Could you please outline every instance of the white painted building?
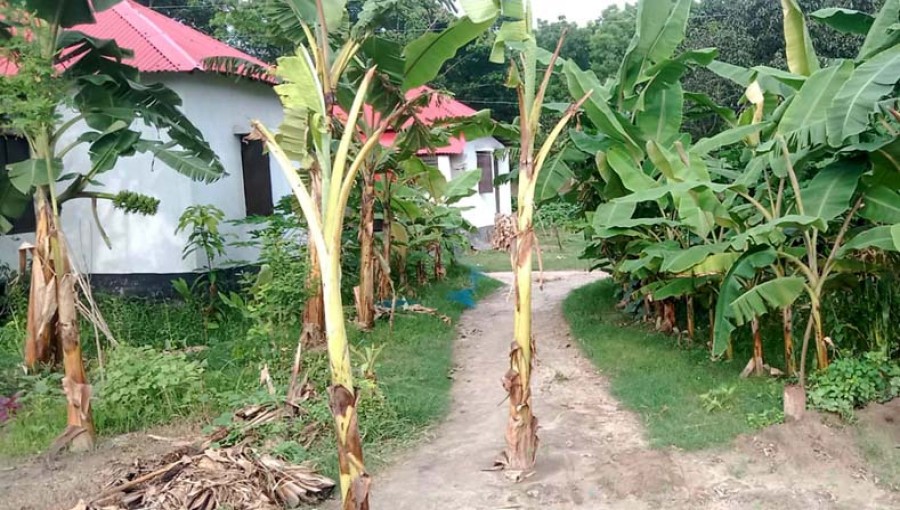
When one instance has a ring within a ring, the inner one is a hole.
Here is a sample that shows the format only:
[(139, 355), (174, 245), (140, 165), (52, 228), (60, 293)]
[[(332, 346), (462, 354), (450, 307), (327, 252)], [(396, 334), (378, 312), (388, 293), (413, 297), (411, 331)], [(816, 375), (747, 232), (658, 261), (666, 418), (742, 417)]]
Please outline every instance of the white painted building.
[[(186, 208), (195, 204), (212, 204), (224, 211), (227, 219), (238, 220), (251, 215), (266, 215), (280, 198), (291, 192), (277, 165), (270, 165), (258, 142), (247, 144), (241, 137), (249, 132), (250, 119), (258, 119), (274, 130), (281, 123), (282, 107), (270, 84), (203, 72), (203, 58), (230, 55), (250, 58), (236, 50), (130, 0), (125, 1), (97, 15), (98, 24), (78, 28), (96, 37), (116, 39), (121, 45), (135, 50), (134, 64), (141, 70), (143, 82), (161, 82), (177, 92), (183, 100), (182, 110), (199, 129), (223, 163), (228, 175), (211, 184), (190, 181), (147, 154), (121, 159), (116, 168), (100, 176), (106, 192), (133, 190), (161, 199), (158, 214), (149, 217), (125, 214), (105, 201), (98, 201), (98, 217), (113, 246), (107, 249), (94, 219), (89, 200), (73, 200), (66, 204), (62, 215), (64, 228), (80, 271), (97, 275), (173, 275), (194, 272), (206, 264), (199, 254), (181, 258), (188, 233), (175, 234), (178, 219)], [(485, 175), (478, 194), (462, 202), (465, 218), (479, 229), (493, 225), (496, 212), (510, 213), (510, 186), (493, 187), (493, 178), (510, 170), (503, 145), (491, 137), (467, 142), (458, 138), (434, 155), (438, 167), (448, 180), (461, 171), (481, 168)], [(0, 236), (0, 262), (16, 267), (18, 246), (33, 239), (26, 219), (17, 224), (25, 230)], [(68, 153), (64, 162), (66, 168), (85, 168), (90, 162), (85, 148)], [(228, 247), (227, 260), (252, 262), (256, 256), (249, 248)], [(460, 109), (475, 112), (453, 100), (440, 100), (441, 104), (453, 105), (445, 116), (457, 116)], [(240, 240), (246, 227), (227, 225), (224, 233)], [(157, 138), (155, 131), (146, 129), (147, 138)], [(69, 131), (72, 140), (80, 134), (77, 128)]]

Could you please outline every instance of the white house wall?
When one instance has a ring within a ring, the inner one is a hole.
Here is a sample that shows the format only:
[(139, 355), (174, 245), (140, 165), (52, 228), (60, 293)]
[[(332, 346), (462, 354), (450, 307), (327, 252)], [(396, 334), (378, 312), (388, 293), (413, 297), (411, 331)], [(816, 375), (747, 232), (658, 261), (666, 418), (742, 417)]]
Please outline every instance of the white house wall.
[[(452, 169), (473, 170), (478, 168), (477, 159), (477, 153), (483, 151), (493, 151), (498, 165), (498, 175), (504, 175), (510, 172), (508, 155), (505, 147), (496, 139), (489, 137), (466, 142), (464, 154), (452, 156), (449, 161)], [(497, 211), (497, 203), (494, 192), (486, 193), (478, 193), (463, 200), (459, 203), (459, 207), (464, 208), (463, 214), (464, 218), (477, 228), (493, 227)], [(511, 195), (509, 183), (494, 189), (500, 193), (500, 213), (507, 214), (511, 213)], [(452, 170), (448, 177), (456, 176), (456, 172)]]
[[(239, 133), (248, 133), (250, 119), (259, 119), (275, 130), (280, 123), (283, 111), (274, 91), (268, 85), (205, 74), (161, 74), (144, 75), (145, 82), (161, 82), (175, 90), (183, 100), (182, 109), (202, 133), (222, 162), (229, 175), (212, 184), (197, 183), (175, 172), (146, 154), (121, 159), (116, 168), (98, 177), (106, 185), (100, 190), (113, 193), (123, 190), (134, 190), (161, 199), (158, 214), (149, 217), (123, 214), (106, 201), (98, 201), (98, 216), (112, 243), (112, 250), (106, 247), (92, 216), (90, 200), (75, 200), (66, 204), (63, 213), (63, 226), (80, 270), (91, 273), (114, 274), (154, 273), (158, 274), (191, 272), (205, 265), (199, 254), (182, 261), (181, 253), (187, 238), (187, 233), (175, 235), (178, 220), (186, 207), (195, 204), (212, 204), (223, 210), (228, 220), (246, 217)], [(33, 234), (0, 237), (0, 261), (13, 265), (17, 259), (16, 250), (23, 241), (32, 242)], [(65, 168), (82, 170), (90, 165), (86, 147), (82, 146), (65, 157)], [(288, 188), (283, 176), (273, 167), (273, 200), (283, 196)], [(255, 260), (255, 254), (247, 249), (231, 247), (225, 258), (235, 260)], [(79, 124), (68, 132), (62, 146), (82, 133), (85, 127)], [(227, 235), (238, 236), (246, 229), (227, 225), (223, 229)], [(155, 130), (143, 126), (145, 137), (155, 139), (159, 136)]]

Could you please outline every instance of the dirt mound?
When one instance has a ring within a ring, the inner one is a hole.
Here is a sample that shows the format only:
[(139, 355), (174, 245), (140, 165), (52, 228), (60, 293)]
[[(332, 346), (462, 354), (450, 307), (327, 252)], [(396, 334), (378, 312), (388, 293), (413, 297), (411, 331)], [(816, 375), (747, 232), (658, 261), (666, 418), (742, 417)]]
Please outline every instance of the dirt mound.
[(837, 465), (843, 469), (862, 470), (864, 465), (851, 430), (845, 425), (830, 417), (809, 412), (804, 420), (772, 426), (753, 435), (739, 438), (737, 444), (740, 450), (766, 458), (772, 466), (782, 467), (799, 473), (820, 470), (830, 471)]
[(892, 438), (897, 447), (900, 447), (900, 399), (895, 399), (891, 401), (883, 404), (873, 404), (862, 410), (857, 413), (857, 417), (861, 425), (880, 431), (887, 436)]
[(614, 455), (608, 461), (597, 468), (594, 476), (600, 485), (620, 499), (635, 496), (652, 497), (671, 492), (684, 486), (684, 479), (682, 474), (674, 464), (668, 451), (643, 449), (629, 451)]

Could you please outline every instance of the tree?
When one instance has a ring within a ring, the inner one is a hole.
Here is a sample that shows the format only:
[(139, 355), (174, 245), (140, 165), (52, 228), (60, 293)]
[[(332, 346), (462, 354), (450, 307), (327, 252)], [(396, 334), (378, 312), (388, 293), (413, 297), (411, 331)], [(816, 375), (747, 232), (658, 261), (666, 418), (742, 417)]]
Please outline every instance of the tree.
[[(119, 158), (148, 151), (165, 164), (194, 179), (212, 181), (223, 174), (223, 168), (200, 133), (178, 109), (180, 98), (165, 86), (140, 84), (138, 70), (122, 62), (131, 52), (118, 46), (115, 41), (95, 39), (70, 27), (95, 21), (94, 6), (86, 0), (71, 2), (61, 11), (45, 2), (26, 0), (20, 3), (0, 5), (0, 57), (18, 70), (14, 75), (0, 77), (4, 92), (0, 97), (1, 127), (27, 139), (32, 158), (9, 166), (0, 175), (1, 214), (7, 215), (15, 204), (30, 199), (34, 200), (36, 220), (25, 354), (27, 367), (32, 368), (61, 354), (65, 372), (63, 384), (68, 406), (68, 428), (64, 437), (76, 450), (92, 446), (94, 433), (90, 410), (91, 389), (83, 365), (76, 307), (76, 279), (60, 220), (60, 205), (75, 199), (109, 200), (123, 212), (153, 214), (159, 201), (126, 189), (114, 194), (93, 190), (104, 173), (114, 168)], [(92, 167), (64, 173), (64, 156), (79, 145), (87, 145)], [(167, 134), (170, 143), (144, 139), (142, 133), (131, 129), (138, 120)], [(84, 126), (85, 131), (66, 146), (60, 146), (73, 128)], [(110, 1), (101, 4), (107, 8), (118, 2)], [(10, 224), (0, 217), (0, 228)]]
[[(329, 26), (340, 26), (347, 5), (345, 0), (316, 0), (314, 9), (293, 11), (293, 22), (305, 25), (306, 42), (299, 45), (296, 55), (279, 58), (275, 73), (283, 82), (275, 88), (285, 108), (285, 119), (276, 136), (257, 120), (253, 122), (253, 137), (262, 140), (290, 183), (308, 225), (310, 242), (316, 248), (323, 291), (327, 347), (332, 383), (328, 390), (337, 439), (342, 502), (345, 509), (367, 509), (370, 478), (365, 469), (357, 412), (358, 394), (354, 385), (341, 292), (342, 237), (346, 207), (359, 173), (380, 146), (383, 133), (414, 108), (400, 93), (400, 102), (378, 122), (370, 122), (365, 138), (358, 136), (366, 106), (379, 104), (390, 88), (380, 86), (391, 79), (376, 79), (376, 69), (357, 58), (361, 49), (358, 30), (330, 32)], [(455, 30), (456, 37), (448, 38), (438, 34), (427, 34), (409, 44), (404, 52), (405, 60), (396, 54), (384, 51), (373, 53), (391, 64), (382, 66), (382, 71), (395, 73), (402, 84), (401, 92), (423, 84), (439, 73), (443, 63), (485, 28), (458, 21), (447, 30)], [(307, 174), (312, 170), (321, 176), (321, 200), (316, 200), (300, 173)], [(331, 46), (332, 36), (342, 44), (335, 50)]]
[[(718, 59), (744, 68), (762, 65), (777, 68), (785, 67), (785, 47), (780, 2), (766, 0), (752, 0), (737, 2), (726, 0), (703, 0), (694, 8), (689, 22), (686, 43), (688, 49), (714, 47), (719, 50)], [(828, 58), (853, 58), (864, 40), (860, 35), (843, 33), (822, 24), (810, 26), (810, 35), (819, 55)], [(688, 75), (685, 85), (688, 90), (707, 94), (718, 104), (736, 107), (743, 91), (734, 85), (703, 70), (698, 70)], [(869, 13), (877, 12), (885, 0), (800, 0), (799, 5), (805, 13), (828, 7), (836, 7), (854, 9)]]

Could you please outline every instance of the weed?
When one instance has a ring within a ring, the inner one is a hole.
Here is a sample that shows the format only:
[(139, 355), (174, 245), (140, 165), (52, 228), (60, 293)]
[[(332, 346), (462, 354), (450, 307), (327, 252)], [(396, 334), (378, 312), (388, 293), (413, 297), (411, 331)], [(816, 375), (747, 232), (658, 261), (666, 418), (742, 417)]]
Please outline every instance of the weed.
[(702, 406), (706, 412), (711, 413), (715, 411), (724, 410), (731, 407), (734, 402), (734, 397), (736, 389), (735, 385), (723, 385), (703, 394), (699, 396)]
[(167, 422), (176, 417), (183, 417), (195, 413), (203, 400), (203, 363), (189, 360), (185, 354), (160, 352), (148, 347), (135, 347), (121, 346), (110, 352), (107, 365), (96, 387), (95, 419), (98, 429), (105, 432), (125, 432), (152, 424)]
[(765, 428), (780, 423), (784, 422), (784, 414), (782, 410), (774, 409), (768, 409), (757, 413), (751, 413), (747, 415), (747, 421), (750, 426), (755, 429)]
[(808, 393), (810, 406), (820, 410), (837, 413), (848, 419), (852, 418), (854, 409), (862, 407), (871, 402), (884, 402), (900, 395), (900, 363), (889, 360), (881, 353), (868, 353), (860, 358), (844, 358), (834, 361), (825, 371), (814, 374), (811, 378), (811, 386)]

